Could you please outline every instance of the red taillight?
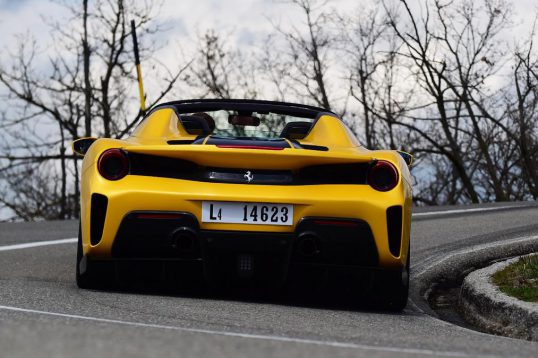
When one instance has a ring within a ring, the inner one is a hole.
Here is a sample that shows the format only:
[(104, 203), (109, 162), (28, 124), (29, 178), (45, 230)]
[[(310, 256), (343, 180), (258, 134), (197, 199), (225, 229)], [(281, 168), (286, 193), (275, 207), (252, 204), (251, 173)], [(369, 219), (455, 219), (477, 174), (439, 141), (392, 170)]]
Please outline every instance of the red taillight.
[(375, 189), (379, 191), (388, 191), (394, 188), (397, 184), (399, 179), (399, 175), (397, 170), (395, 166), (391, 163), (386, 161), (378, 161), (374, 166), (369, 169), (368, 178), (368, 184)]
[(112, 181), (121, 179), (127, 175), (129, 171), (129, 163), (128, 159), (126, 155), (122, 150), (118, 149), (108, 149), (102, 153), (98, 161), (98, 170), (101, 175), (106, 179)]

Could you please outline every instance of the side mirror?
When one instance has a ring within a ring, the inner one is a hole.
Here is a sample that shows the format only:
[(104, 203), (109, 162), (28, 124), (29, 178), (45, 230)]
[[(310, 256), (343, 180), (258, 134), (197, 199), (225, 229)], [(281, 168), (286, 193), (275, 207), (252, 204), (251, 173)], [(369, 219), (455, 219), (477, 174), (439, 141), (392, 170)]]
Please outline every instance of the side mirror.
[(411, 168), (414, 162), (414, 156), (409, 153), (402, 151), (398, 151), (398, 152), (402, 157), (406, 163), (409, 168)]
[(97, 140), (97, 138), (89, 137), (85, 137), (87, 138), (82, 138), (75, 140), (72, 144), (72, 148), (74, 153), (80, 156), (84, 156), (86, 154), (90, 147), (93, 142)]

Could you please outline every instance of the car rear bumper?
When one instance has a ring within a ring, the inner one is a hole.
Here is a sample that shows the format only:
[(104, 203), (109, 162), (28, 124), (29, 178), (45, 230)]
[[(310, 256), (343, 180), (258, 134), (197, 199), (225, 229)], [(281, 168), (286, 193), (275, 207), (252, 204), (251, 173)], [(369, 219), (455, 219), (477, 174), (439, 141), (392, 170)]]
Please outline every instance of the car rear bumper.
[(85, 260), (90, 260), (95, 274), (100, 275), (106, 280), (119, 278), (123, 281), (133, 280), (159, 283), (176, 284), (182, 287), (193, 287), (204, 281), (214, 287), (257, 287), (270, 289), (281, 287), (287, 282), (292, 282), (294, 287), (318, 285), (323, 278), (334, 283), (337, 279), (354, 275), (363, 281), (369, 278), (367, 274), (379, 267), (378, 253), (370, 226), (363, 220), (320, 217), (309, 217), (301, 219), (293, 233), (205, 230), (200, 229), (195, 215), (183, 212), (150, 212), (139, 211), (130, 213), (123, 219), (114, 241), (110, 258), (90, 257), (86, 255)]
[[(92, 185), (85, 186), (87, 191), (81, 194), (89, 199), (98, 193), (106, 193), (106, 206), (99, 210), (103, 221), (95, 241), (92, 232), (92, 200), (84, 200), (82, 208), (82, 224), (83, 252), (94, 259), (128, 258), (117, 254), (117, 248), (123, 246), (124, 250), (135, 249), (137, 244), (136, 234), (145, 230), (154, 231), (153, 239), (164, 247), (149, 250), (161, 250), (161, 254), (153, 258), (182, 259), (188, 257), (175, 257), (174, 251), (166, 246), (176, 230), (184, 226), (200, 239), (200, 245), (204, 245), (203, 250), (213, 249), (213, 245), (225, 243), (245, 247), (252, 243), (266, 251), (263, 241), (278, 242), (278, 237), (286, 237), (288, 249), (294, 251), (293, 245), (306, 230), (305, 226), (311, 218), (325, 218), (362, 223), (357, 225), (368, 231), (369, 235), (359, 235), (353, 249), (345, 250), (344, 255), (337, 260), (328, 264), (347, 265), (347, 259), (354, 265), (373, 267), (398, 268), (405, 264), (410, 228), (410, 194), (401, 183), (391, 192), (378, 192), (366, 185), (275, 186), (205, 183), (171, 179), (128, 176), (119, 182), (109, 182), (97, 175), (92, 177)], [(294, 206), (293, 226), (204, 223), (201, 219), (201, 208), (203, 200), (220, 201), (286, 203)], [(178, 219), (169, 223), (164, 220), (148, 222), (130, 223), (130, 230), (123, 227), (133, 220), (132, 214), (141, 213), (185, 213), (185, 223)], [(398, 226), (398, 250), (391, 252), (388, 241), (390, 225), (387, 214), (388, 207), (401, 207), (400, 220)], [(334, 248), (341, 247), (340, 236), (322, 234)], [(334, 225), (327, 229), (321, 229), (329, 232), (338, 232)], [(306, 259), (297, 263), (312, 263)], [(211, 239), (218, 244), (210, 244)]]

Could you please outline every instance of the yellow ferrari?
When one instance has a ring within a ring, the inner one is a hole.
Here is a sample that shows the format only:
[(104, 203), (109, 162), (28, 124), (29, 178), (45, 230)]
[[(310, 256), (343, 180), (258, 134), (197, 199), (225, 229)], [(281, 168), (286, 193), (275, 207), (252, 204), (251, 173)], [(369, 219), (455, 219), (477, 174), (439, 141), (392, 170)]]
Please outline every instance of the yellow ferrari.
[(340, 285), (357, 289), (389, 309), (400, 310), (406, 306), (409, 283), (409, 248), (412, 192), (409, 168), (413, 157), (409, 154), (392, 150), (371, 151), (364, 148), (337, 115), (320, 108), (298, 104), (255, 100), (211, 100), (178, 101), (162, 104), (154, 108), (125, 140), (105, 138), (82, 138), (73, 143), (74, 152), (84, 156), (81, 174), (81, 212), (76, 271), (77, 285), (82, 288), (98, 288), (105, 282), (143, 278), (188, 286), (196, 282), (215, 287), (266, 287)]

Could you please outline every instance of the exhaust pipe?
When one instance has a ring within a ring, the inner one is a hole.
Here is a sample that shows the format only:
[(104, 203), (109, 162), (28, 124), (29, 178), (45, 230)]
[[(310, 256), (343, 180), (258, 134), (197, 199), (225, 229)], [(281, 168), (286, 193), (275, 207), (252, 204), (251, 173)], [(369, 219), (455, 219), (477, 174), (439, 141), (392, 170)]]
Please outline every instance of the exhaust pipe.
[(172, 248), (179, 253), (193, 253), (196, 247), (196, 238), (197, 240), (196, 233), (191, 228), (185, 227), (180, 227), (173, 232), (171, 236)]
[(315, 233), (309, 232), (303, 232), (298, 237), (297, 248), (297, 252), (302, 256), (307, 257), (311, 257), (320, 254), (319, 243), (319, 237)]

